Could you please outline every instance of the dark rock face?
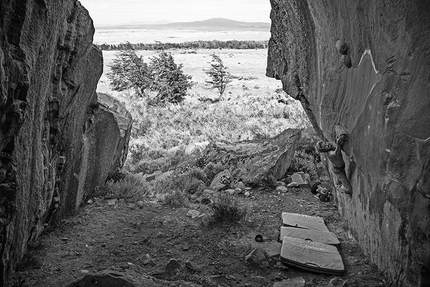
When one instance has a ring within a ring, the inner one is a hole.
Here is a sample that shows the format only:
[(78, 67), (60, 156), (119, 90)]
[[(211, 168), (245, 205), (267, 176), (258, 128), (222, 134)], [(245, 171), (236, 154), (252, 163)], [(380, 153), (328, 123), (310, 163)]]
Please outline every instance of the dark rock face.
[(351, 230), (366, 253), (390, 278), (396, 286), (423, 286), (430, 281), (430, 143), (430, 95), (430, 2), (425, 0), (371, 1), (348, 0), (344, 1), (271, 0), (272, 35), (269, 48), (267, 75), (281, 80), (285, 91), (302, 102), (312, 123), (322, 138), (335, 141), (335, 124), (341, 124), (351, 136), (345, 148), (344, 158), (353, 188), (352, 197), (338, 192), (337, 196), (341, 213), (349, 220)]
[(0, 286), (7, 275), (23, 255), (29, 243), (35, 240), (44, 228), (53, 218), (73, 212), (85, 196), (96, 186), (103, 183), (109, 173), (121, 165), (125, 153), (129, 134), (123, 124), (119, 124), (115, 113), (111, 113), (103, 104), (98, 104), (95, 91), (98, 79), (102, 73), (102, 54), (92, 43), (94, 28), (87, 11), (76, 1), (69, 0), (47, 1), (43, 0), (27, 1), (0, 1)]

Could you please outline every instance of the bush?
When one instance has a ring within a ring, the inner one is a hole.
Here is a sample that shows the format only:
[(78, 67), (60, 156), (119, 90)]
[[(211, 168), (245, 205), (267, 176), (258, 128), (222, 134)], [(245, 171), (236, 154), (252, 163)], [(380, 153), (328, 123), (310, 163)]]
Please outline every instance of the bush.
[(108, 181), (103, 187), (99, 187), (96, 191), (94, 195), (96, 197), (102, 197), (108, 199), (121, 199), (130, 200), (134, 201), (140, 199), (148, 193), (148, 187), (146, 183), (140, 178), (136, 176), (132, 175), (128, 175), (123, 179), (116, 182), (112, 181)]
[(163, 204), (173, 207), (177, 208), (178, 207), (184, 207), (188, 206), (187, 198), (186, 197), (184, 193), (179, 191), (175, 191), (168, 193), (164, 196), (163, 200)]
[(213, 212), (211, 219), (211, 224), (223, 224), (236, 223), (242, 220), (246, 216), (247, 212), (246, 208), (240, 207), (238, 200), (231, 196), (227, 194), (220, 194), (217, 199), (212, 206)]

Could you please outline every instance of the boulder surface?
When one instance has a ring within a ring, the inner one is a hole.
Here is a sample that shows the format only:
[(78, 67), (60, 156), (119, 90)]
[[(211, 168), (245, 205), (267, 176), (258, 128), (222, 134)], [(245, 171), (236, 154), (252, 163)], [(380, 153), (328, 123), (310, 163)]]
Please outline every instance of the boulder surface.
[(348, 0), (344, 1), (323, 0), (319, 1), (299, 0), (271, 0), (272, 35), (269, 44), (267, 75), (281, 80), (285, 91), (301, 102), (314, 127), (322, 139), (335, 141), (335, 125), (341, 125), (349, 135), (343, 153), (347, 173), (353, 188), (351, 197), (336, 190), (340, 212), (348, 219), (350, 229), (365, 252), (389, 278), (395, 286), (425, 286), (430, 280), (430, 127), (430, 96), (430, 2), (425, 0), (373, 1)]
[(97, 185), (103, 184), (108, 174), (116, 170), (122, 163), (126, 154), (131, 120), (125, 112), (109, 108), (103, 96), (99, 103), (95, 92), (97, 83), (102, 73), (103, 63), (101, 51), (92, 44), (94, 27), (88, 13), (78, 1), (68, 0), (49, 1), (38, 0), (34, 1), (0, 1), (0, 287), (6, 277), (25, 253), (28, 244), (32, 244), (42, 231), (52, 220), (73, 212)]
[[(204, 151), (203, 159), (205, 163), (212, 162), (230, 168), (228, 174), (248, 185), (256, 186), (261, 185), (267, 182), (273, 182), (284, 177), (294, 155), (297, 142), (301, 135), (300, 130), (292, 129), (287, 129), (279, 135), (272, 138), (234, 143), (219, 142), (209, 144)], [(223, 188), (216, 186), (217, 190)]]

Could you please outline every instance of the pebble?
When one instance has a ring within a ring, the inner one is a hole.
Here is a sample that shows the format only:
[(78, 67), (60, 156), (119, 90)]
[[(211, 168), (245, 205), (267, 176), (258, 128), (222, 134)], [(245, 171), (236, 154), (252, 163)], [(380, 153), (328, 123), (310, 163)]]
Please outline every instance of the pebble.
[(137, 207), (141, 209), (144, 207), (144, 202), (142, 201), (138, 201), (137, 203)]

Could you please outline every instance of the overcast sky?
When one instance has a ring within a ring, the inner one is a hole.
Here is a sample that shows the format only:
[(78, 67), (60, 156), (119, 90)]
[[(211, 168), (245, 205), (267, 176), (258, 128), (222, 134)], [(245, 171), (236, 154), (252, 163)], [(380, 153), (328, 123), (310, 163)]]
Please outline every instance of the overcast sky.
[(265, 22), (269, 23), (270, 4), (269, 0), (121, 0), (80, 0), (81, 3), (88, 9), (96, 27), (112, 24), (149, 23), (183, 22), (190, 21), (197, 21), (220, 17), (239, 21), (258, 22)]

